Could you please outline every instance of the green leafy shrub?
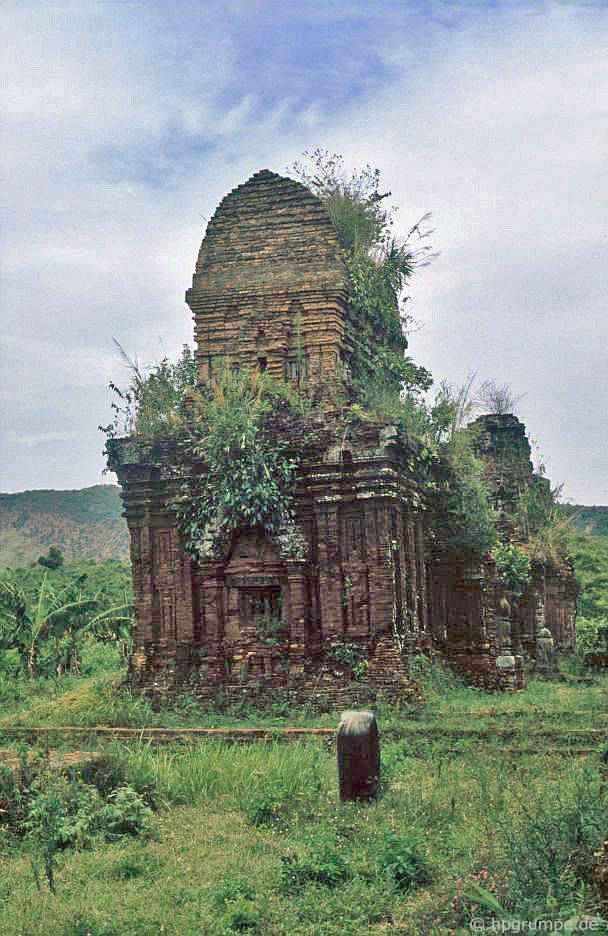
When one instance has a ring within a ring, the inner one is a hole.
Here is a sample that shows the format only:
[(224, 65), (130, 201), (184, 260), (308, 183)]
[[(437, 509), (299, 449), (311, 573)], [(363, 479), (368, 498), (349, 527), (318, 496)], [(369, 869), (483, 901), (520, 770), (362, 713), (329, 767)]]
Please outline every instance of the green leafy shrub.
[(105, 801), (96, 788), (76, 777), (52, 773), (48, 770), (38, 773), (27, 792), (27, 807), (20, 829), (33, 845), (35, 854), (40, 859), (50, 890), (55, 893), (55, 868), (58, 853), (69, 848), (81, 849), (90, 847), (98, 835), (113, 841), (122, 836), (140, 836), (148, 832), (152, 811), (140, 795), (130, 787), (122, 787), (110, 793)]
[(355, 680), (363, 680), (367, 669), (367, 662), (365, 650), (358, 644), (352, 641), (346, 640), (341, 640), (333, 643), (328, 651), (328, 656), (350, 672)]
[(119, 350), (131, 373), (131, 383), (125, 391), (112, 382), (109, 386), (117, 398), (112, 403), (113, 421), (106, 426), (99, 427), (109, 440), (120, 435), (128, 436), (136, 434), (142, 438), (174, 434), (184, 431), (186, 422), (186, 397), (194, 388), (197, 382), (197, 365), (194, 352), (185, 344), (179, 359), (175, 365), (165, 358), (146, 373), (142, 371), (137, 363), (128, 356), (117, 342)]
[(531, 563), (527, 554), (519, 546), (502, 543), (497, 543), (490, 552), (495, 562), (498, 581), (505, 588), (512, 592), (518, 598), (525, 593), (529, 586), (531, 579)]
[(141, 836), (149, 831), (149, 821), (152, 815), (152, 811), (143, 798), (136, 790), (129, 786), (123, 786), (110, 793), (102, 812), (101, 823), (106, 837), (111, 840), (121, 836)]
[(533, 476), (532, 483), (519, 497), (513, 518), (520, 535), (528, 544), (528, 552), (532, 560), (561, 564), (568, 553), (568, 543), (571, 532), (570, 519), (563, 513), (559, 501), (562, 485), (552, 487), (544, 472), (542, 464), (538, 473)]
[(576, 652), (586, 665), (605, 665), (608, 660), (608, 617), (588, 618), (578, 616), (576, 620)]
[(444, 477), (432, 493), (433, 498), (438, 505), (440, 521), (444, 526), (447, 542), (457, 551), (483, 557), (496, 541), (496, 515), (491, 505), (483, 462), (473, 452), (471, 439), (466, 431), (461, 430), (455, 439), (444, 448)]
[(293, 171), (325, 205), (333, 221), (344, 252), (350, 287), (350, 302), (353, 324), (351, 330), (354, 350), (348, 365), (351, 389), (357, 403), (374, 414), (387, 416), (399, 423), (411, 434), (424, 433), (427, 427), (427, 414), (420, 397), (432, 385), (432, 377), (426, 369), (415, 365), (404, 353), (407, 346), (406, 332), (409, 320), (405, 290), (416, 266), (428, 261), (430, 249), (426, 242), (421, 219), (400, 242), (394, 236), (392, 230), (395, 209), (387, 203), (391, 193), (381, 191), (380, 171), (368, 165), (348, 176), (341, 156), (319, 149), (304, 154), (305, 161), (294, 164)]
[[(95, 788), (64, 777), (47, 777), (31, 798), (28, 807), (24, 828), (42, 864), (50, 891), (55, 894), (55, 870), (57, 854), (67, 847), (85, 847), (90, 845), (95, 834), (99, 831), (102, 800)], [(33, 866), (36, 873), (37, 864), (35, 859)]]
[(290, 399), (277, 382), (263, 374), (229, 374), (225, 372), (215, 386), (212, 394), (203, 404), (191, 451), (206, 464), (207, 471), (196, 480), (188, 482), (176, 508), (178, 521), (185, 549), (193, 555), (200, 555), (206, 541), (219, 533), (227, 534), (240, 527), (251, 529), (257, 527), (276, 533), (289, 521), (292, 509), (296, 462), (284, 443), (273, 430), (272, 419), (291, 409)]
[(83, 848), (90, 845), (94, 836), (101, 830), (103, 823), (102, 819), (103, 801), (98, 791), (93, 787), (78, 780), (59, 775), (54, 777), (48, 775), (38, 779), (35, 791), (29, 802), (25, 827), (29, 835), (35, 839), (46, 842), (52, 839), (54, 847), (59, 850), (69, 847)]
[(399, 890), (406, 891), (415, 886), (430, 882), (431, 876), (426, 856), (418, 836), (413, 833), (402, 835), (389, 831), (384, 836), (380, 843), (378, 855), (378, 861), (381, 871), (392, 879)]
[(288, 892), (292, 892), (312, 882), (331, 888), (336, 887), (353, 875), (344, 855), (337, 845), (324, 839), (313, 847), (309, 847), (305, 852), (282, 856), (281, 887)]

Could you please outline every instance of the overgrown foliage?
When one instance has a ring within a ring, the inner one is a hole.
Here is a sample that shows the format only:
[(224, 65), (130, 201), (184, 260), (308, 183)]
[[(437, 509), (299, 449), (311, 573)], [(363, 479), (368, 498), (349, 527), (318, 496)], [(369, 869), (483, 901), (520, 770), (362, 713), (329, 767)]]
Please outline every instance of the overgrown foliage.
[(20, 769), (16, 774), (7, 768), (0, 768), (0, 828), (26, 840), (33, 850), (33, 869), (37, 880), (42, 869), (51, 893), (56, 894), (55, 874), (58, 854), (68, 849), (90, 849), (98, 837), (114, 842), (122, 836), (142, 836), (148, 832), (152, 810), (140, 793), (124, 783), (111, 791), (100, 791), (96, 785), (84, 781), (77, 768), (73, 768), (70, 774), (51, 768), (43, 754), (31, 759), (23, 755)]
[(508, 543), (499, 542), (492, 548), (491, 555), (495, 562), (498, 582), (516, 598), (521, 597), (529, 587), (531, 579), (531, 562), (529, 556), (518, 546)]
[(559, 564), (568, 551), (567, 544), (571, 528), (568, 517), (562, 513), (559, 501), (562, 485), (552, 486), (544, 474), (544, 466), (541, 466), (538, 473), (533, 476), (532, 483), (519, 497), (513, 518), (517, 533), (521, 540), (529, 544), (529, 555), (534, 560)]
[(296, 163), (291, 169), (324, 203), (333, 221), (343, 248), (351, 287), (351, 308), (356, 325), (353, 333), (354, 353), (350, 366), (352, 384), (357, 400), (373, 409), (410, 392), (417, 393), (428, 389), (432, 382), (429, 372), (414, 365), (410, 358), (404, 358), (407, 341), (406, 334), (410, 320), (406, 308), (408, 298), (405, 291), (415, 268), (429, 261), (430, 251), (424, 226), (428, 215), (415, 224), (404, 238), (396, 238), (393, 232), (395, 209), (389, 205), (390, 192), (381, 190), (381, 172), (368, 164), (361, 170), (347, 174), (342, 156), (319, 149), (304, 154), (304, 160)]
[(380, 172), (369, 165), (347, 176), (342, 157), (318, 150), (305, 154), (307, 162), (294, 165), (295, 172), (327, 206), (344, 249), (351, 286), (351, 305), (357, 325), (354, 355), (350, 363), (354, 398), (353, 415), (360, 418), (366, 411), (396, 423), (407, 438), (418, 446), (418, 471), (439, 511), (444, 514), (450, 540), (464, 553), (484, 554), (495, 540), (495, 519), (490, 505), (483, 465), (474, 454), (471, 435), (465, 431), (466, 418), (472, 411), (469, 401), (472, 379), (461, 392), (443, 382), (433, 402), (426, 397), (434, 382), (430, 373), (405, 355), (409, 322), (406, 290), (415, 268), (430, 261), (431, 255), (424, 226), (428, 215), (410, 229), (406, 237), (399, 241), (393, 234), (395, 209), (387, 204), (390, 193), (382, 190)]
[(364, 649), (354, 641), (346, 639), (342, 639), (333, 642), (328, 651), (328, 656), (351, 674), (353, 679), (358, 680), (362, 680), (365, 676), (367, 668), (367, 655)]
[(110, 387), (117, 399), (112, 400), (113, 420), (108, 425), (99, 427), (107, 438), (134, 435), (144, 438), (166, 435), (173, 435), (182, 431), (185, 427), (187, 394), (195, 387), (197, 380), (197, 367), (194, 353), (188, 345), (184, 345), (179, 360), (174, 364), (166, 357), (145, 372), (135, 360), (128, 356), (120, 344), (116, 342), (120, 353), (131, 375), (129, 386), (124, 390), (111, 381)]
[(187, 479), (177, 505), (177, 516), (185, 550), (198, 557), (216, 535), (228, 534), (238, 528), (257, 528), (277, 533), (289, 523), (292, 513), (294, 479), (297, 462), (284, 441), (276, 436), (275, 421), (286, 414), (298, 415), (299, 401), (291, 387), (264, 374), (245, 372), (233, 375), (226, 369), (210, 391), (200, 398), (199, 414), (191, 448), (192, 453), (205, 464), (207, 471), (195, 479)]

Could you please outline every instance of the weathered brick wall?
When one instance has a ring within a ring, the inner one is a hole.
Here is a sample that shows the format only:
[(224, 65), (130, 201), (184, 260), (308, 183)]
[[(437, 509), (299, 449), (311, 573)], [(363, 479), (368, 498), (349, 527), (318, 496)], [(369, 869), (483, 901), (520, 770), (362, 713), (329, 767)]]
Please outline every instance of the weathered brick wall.
[(348, 283), (343, 257), (334, 226), (322, 204), (304, 185), (263, 170), (225, 196), (211, 219), (199, 253), (192, 287), (185, 296), (195, 318), (195, 334), (201, 381), (210, 381), (222, 366), (260, 368), (276, 376), (309, 381), (316, 385), (324, 379), (335, 379), (341, 355), (346, 353), (346, 320), (348, 313)]
[[(163, 690), (176, 681), (188, 680), (203, 695), (220, 687), (229, 694), (239, 694), (248, 689), (289, 687), (304, 695), (320, 679), (325, 688), (333, 684), (337, 698), (348, 698), (350, 679), (338, 674), (330, 650), (340, 643), (358, 646), (364, 659), (376, 660), (377, 647), (387, 641), (392, 646), (395, 631), (409, 648), (414, 650), (427, 626), (426, 583), (422, 522), (416, 485), (404, 475), (397, 448), (381, 443), (382, 427), (376, 427), (374, 447), (334, 462), (335, 450), (325, 449), (326, 461), (307, 459), (300, 469), (297, 487), (297, 524), (306, 544), (306, 558), (294, 559), (281, 555), (281, 544), (266, 535), (244, 532), (230, 539), (213, 559), (195, 564), (182, 552), (169, 503), (176, 487), (173, 465), (174, 451), (161, 448), (136, 453), (133, 464), (128, 443), (113, 443), (113, 463), (123, 486), (127, 517), (132, 534), (137, 620), (134, 663), (136, 680), (143, 688)], [(242, 614), (242, 597), (254, 589), (279, 591), (285, 628), (278, 641), (264, 641)], [(393, 654), (391, 671), (383, 672), (379, 663), (369, 667), (366, 688), (399, 695), (409, 683), (404, 662)], [(357, 696), (368, 690), (356, 685)]]
[[(512, 520), (521, 498), (532, 491), (542, 498), (550, 496), (550, 483), (547, 478), (534, 473), (531, 458), (531, 450), (524, 425), (512, 414), (482, 416), (471, 425), (477, 436), (477, 449), (486, 464), (486, 473), (503, 528), (513, 540), (522, 539)], [(572, 566), (564, 558), (557, 562), (533, 562), (532, 584), (527, 594), (514, 601), (511, 595), (513, 644), (515, 652), (528, 659), (534, 659), (537, 634), (545, 626), (551, 630), (557, 650), (574, 650), (577, 586)], [(526, 551), (525, 538), (519, 545)]]

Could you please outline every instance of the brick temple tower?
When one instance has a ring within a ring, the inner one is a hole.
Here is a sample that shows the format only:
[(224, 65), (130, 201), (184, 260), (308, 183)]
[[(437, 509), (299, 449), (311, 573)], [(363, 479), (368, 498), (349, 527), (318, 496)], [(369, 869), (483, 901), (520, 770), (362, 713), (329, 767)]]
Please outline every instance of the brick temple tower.
[[(349, 281), (336, 230), (323, 204), (302, 184), (263, 170), (225, 196), (207, 227), (186, 299), (194, 317), (200, 385), (210, 385), (221, 368), (256, 370), (300, 384), (319, 399), (324, 417), (297, 470), (295, 519), (277, 535), (243, 527), (228, 538), (210, 536), (196, 560), (183, 551), (172, 505), (185, 469), (192, 477), (207, 469), (192, 456), (188, 438), (115, 439), (108, 443), (109, 464), (120, 480), (130, 532), (136, 612), (133, 682), (146, 691), (160, 692), (186, 685), (201, 696), (254, 694), (282, 687), (298, 698), (318, 696), (342, 705), (379, 691), (403, 697), (415, 691), (408, 678), (404, 652), (434, 647), (481, 685), (514, 686), (516, 679), (511, 662), (499, 667), (491, 573), (480, 563), (473, 568), (461, 557), (446, 554), (433, 531), (433, 522), (415, 476), (416, 451), (387, 420), (345, 424), (330, 403), (338, 387), (349, 393), (344, 379), (362, 331), (349, 306)], [(289, 444), (298, 427), (282, 424), (276, 429)], [(261, 625), (279, 621), (272, 640)]]

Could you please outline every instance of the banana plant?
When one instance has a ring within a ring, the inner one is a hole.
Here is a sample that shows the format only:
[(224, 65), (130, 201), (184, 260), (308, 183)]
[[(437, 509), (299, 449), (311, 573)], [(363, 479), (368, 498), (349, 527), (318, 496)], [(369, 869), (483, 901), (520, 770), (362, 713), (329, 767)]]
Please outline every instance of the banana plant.
[(128, 663), (131, 654), (133, 642), (132, 636), (134, 622), (133, 603), (125, 592), (123, 603), (102, 611), (89, 620), (87, 630), (98, 639), (106, 641), (113, 641), (117, 644), (124, 662)]
[(38, 656), (41, 642), (51, 635), (57, 640), (73, 633), (79, 617), (75, 612), (95, 603), (96, 597), (73, 592), (77, 583), (71, 582), (56, 591), (49, 585), (46, 572), (34, 595), (30, 596), (15, 582), (8, 580), (0, 580), (0, 649), (16, 649), (31, 680), (38, 676)]

